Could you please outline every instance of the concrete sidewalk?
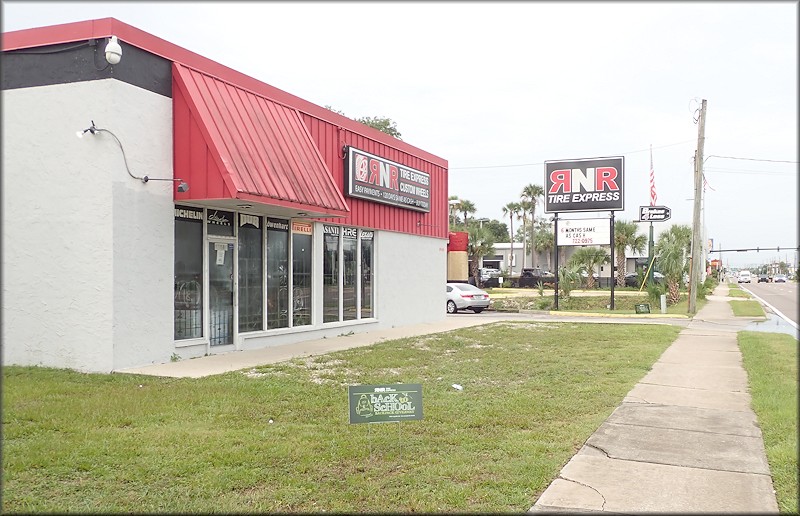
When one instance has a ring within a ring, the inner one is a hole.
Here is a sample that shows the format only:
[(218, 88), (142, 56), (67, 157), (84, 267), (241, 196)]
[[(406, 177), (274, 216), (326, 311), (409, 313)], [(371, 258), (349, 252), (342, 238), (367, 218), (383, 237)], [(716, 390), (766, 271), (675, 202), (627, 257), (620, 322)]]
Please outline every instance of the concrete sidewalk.
[(615, 513), (653, 512), (778, 513), (778, 508), (760, 429), (750, 405), (747, 377), (737, 343), (737, 334), (754, 319), (734, 317), (729, 304), (727, 285), (719, 285), (705, 305), (654, 365), (650, 372), (630, 391), (622, 403), (585, 443), (531, 508), (531, 512), (610, 512)]

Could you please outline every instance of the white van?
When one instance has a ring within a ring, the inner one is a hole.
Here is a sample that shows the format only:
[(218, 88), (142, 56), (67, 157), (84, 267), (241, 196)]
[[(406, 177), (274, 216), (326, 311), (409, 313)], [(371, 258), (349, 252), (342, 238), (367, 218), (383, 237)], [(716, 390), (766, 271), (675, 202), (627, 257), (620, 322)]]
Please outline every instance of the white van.
[(746, 270), (741, 270), (738, 274), (738, 283), (750, 283), (751, 281), (751, 275), (750, 271)]

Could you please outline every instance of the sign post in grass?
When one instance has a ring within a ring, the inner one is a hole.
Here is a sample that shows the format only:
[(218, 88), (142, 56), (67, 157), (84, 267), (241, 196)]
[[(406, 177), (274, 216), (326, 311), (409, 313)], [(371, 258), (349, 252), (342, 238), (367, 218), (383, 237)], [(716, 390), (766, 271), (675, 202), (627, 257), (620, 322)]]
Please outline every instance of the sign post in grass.
[[(410, 420), (419, 420), (423, 419), (422, 384), (391, 384), (389, 385), (368, 385), (348, 386), (349, 424), (362, 423), (371, 423), (398, 422)], [(372, 449), (371, 440), (368, 436), (370, 457), (372, 457)], [(402, 443), (399, 434), (401, 425), (398, 425), (398, 443)], [(368, 425), (368, 434), (371, 434), (372, 425)]]

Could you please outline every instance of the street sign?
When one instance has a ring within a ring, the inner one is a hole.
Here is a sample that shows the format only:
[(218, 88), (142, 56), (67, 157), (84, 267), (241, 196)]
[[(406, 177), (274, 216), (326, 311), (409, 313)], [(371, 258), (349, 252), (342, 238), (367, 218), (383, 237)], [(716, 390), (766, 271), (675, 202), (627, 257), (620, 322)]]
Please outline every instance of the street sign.
[(640, 221), (665, 221), (670, 219), (671, 215), (671, 209), (665, 206), (640, 206), (639, 211), (639, 217)]

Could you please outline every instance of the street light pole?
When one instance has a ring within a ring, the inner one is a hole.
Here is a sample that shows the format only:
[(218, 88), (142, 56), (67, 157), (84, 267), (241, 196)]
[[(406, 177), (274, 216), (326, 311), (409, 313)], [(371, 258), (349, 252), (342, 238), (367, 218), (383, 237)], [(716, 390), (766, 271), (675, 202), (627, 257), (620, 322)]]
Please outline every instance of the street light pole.
[(688, 304), (688, 313), (693, 315), (697, 312), (696, 304), (701, 268), (704, 264), (702, 246), (701, 212), (702, 208), (702, 186), (704, 139), (707, 100), (703, 99), (701, 106), (699, 119), (698, 140), (697, 150), (695, 158), (694, 192), (694, 201), (692, 235), (691, 254), (690, 290)]

